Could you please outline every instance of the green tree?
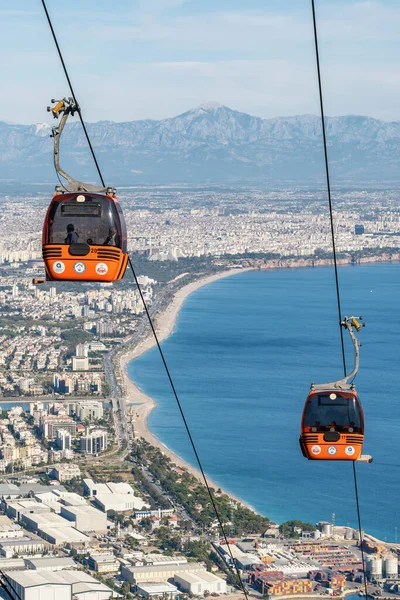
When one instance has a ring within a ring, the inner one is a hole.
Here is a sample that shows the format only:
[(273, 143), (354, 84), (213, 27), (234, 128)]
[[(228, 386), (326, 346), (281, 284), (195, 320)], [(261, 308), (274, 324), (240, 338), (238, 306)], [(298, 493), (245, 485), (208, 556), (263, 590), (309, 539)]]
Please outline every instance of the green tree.
[(299, 533), (295, 531), (296, 528), (300, 529), (305, 532), (311, 532), (316, 530), (316, 527), (312, 524), (307, 522), (303, 522), (300, 520), (290, 520), (283, 523), (279, 526), (279, 532), (286, 537), (295, 538), (299, 537)]

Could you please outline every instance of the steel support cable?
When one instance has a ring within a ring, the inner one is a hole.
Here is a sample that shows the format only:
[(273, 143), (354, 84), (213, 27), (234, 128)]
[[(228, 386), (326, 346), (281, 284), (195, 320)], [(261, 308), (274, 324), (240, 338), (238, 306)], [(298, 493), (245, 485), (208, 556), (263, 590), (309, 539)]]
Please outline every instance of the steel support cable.
[[(331, 193), (330, 176), (326, 133), (325, 120), (320, 63), (317, 24), (315, 6), (315, 0), (311, 0), (315, 51), (316, 62), (318, 82), (320, 110), (323, 142), (326, 179), (329, 209), (330, 222), (334, 267), (337, 307), (339, 323), (342, 357), (344, 376), (347, 376), (343, 330), (341, 324), (342, 318), (340, 292), (337, 261), (336, 245), (335, 236), (332, 200)], [(368, 600), (368, 593), (362, 532), (358, 487), (355, 461), (352, 461), (354, 485), (358, 524), (364, 584), (366, 600)]]
[(324, 157), (326, 178), (329, 210), (331, 234), (334, 266), (337, 305), (340, 334), (341, 346), (344, 374), (346, 377), (346, 365), (343, 330), (341, 324), (342, 319), (339, 282), (337, 260), (335, 236), (334, 227), (333, 210), (331, 192), (330, 177), (326, 135), (325, 118), (323, 98), (320, 66), (317, 27), (315, 8), (315, 1), (311, 0), (312, 8), (314, 37), (316, 62), (318, 82), (320, 110), (324, 152)]
[[(157, 335), (134, 268), (129, 256), (129, 262), (133, 275), (135, 283), (137, 287), (157, 346), (174, 396), (193, 450), (214, 511), (223, 537), (227, 546), (227, 549), (235, 569), (239, 584), (244, 594), (246, 600), (248, 600), (248, 594), (243, 582), (238, 568), (235, 562), (221, 518), (207, 479), (183, 410), (171, 375)], [(59, 45), (55, 33), (45, 2), (45, 0), (41, 0), (63, 69), (75, 103), (79, 107)], [(105, 187), (104, 179), (101, 172), (86, 128), (79, 108), (78, 112), (93, 159), (103, 186)]]
[(224, 527), (213, 495), (205, 473), (191, 432), (184, 412), (174, 383), (157, 334), (149, 310), (138, 281), (137, 276), (130, 257), (129, 258), (129, 264), (132, 271), (136, 286), (137, 286), (141, 300), (143, 304), (148, 321), (155, 341), (171, 388), (182, 419), (202, 477), (213, 507), (215, 513), (233, 565), (234, 565), (240, 586), (247, 600), (248, 600), (248, 595), (232, 553)]
[(355, 461), (352, 461), (353, 469), (353, 473), (355, 492), (356, 503), (359, 534), (362, 563), (362, 566), (364, 578), (364, 582), (365, 596), (366, 600), (368, 600), (368, 592), (366, 572), (364, 551), (363, 546), (363, 540), (361, 520), (361, 515), (360, 510), (358, 489), (357, 478), (357, 474), (356, 470)]
[(85, 123), (82, 116), (80, 106), (77, 101), (73, 87), (66, 67), (60, 47), (48, 12), (45, 0), (41, 0), (46, 16), (52, 35), (64, 72), (66, 78), (70, 89), (71, 94), (74, 100), (77, 110), (85, 135), (88, 144), (99, 176), (103, 187), (105, 187), (105, 183), (102, 174), (89, 137)]

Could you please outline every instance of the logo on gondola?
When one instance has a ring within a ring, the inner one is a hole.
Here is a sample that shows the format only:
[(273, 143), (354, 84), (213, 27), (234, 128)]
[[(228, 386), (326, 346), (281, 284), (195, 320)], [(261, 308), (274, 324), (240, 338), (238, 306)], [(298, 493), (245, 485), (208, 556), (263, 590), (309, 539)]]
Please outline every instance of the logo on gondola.
[(345, 453), (349, 456), (350, 456), (354, 455), (355, 451), (354, 447), (350, 446), (349, 446), (345, 448)]
[(85, 272), (86, 268), (85, 264), (82, 262), (78, 262), (74, 264), (74, 269), (76, 273), (81, 274)]
[(96, 273), (99, 275), (105, 275), (108, 271), (108, 266), (104, 263), (98, 263), (96, 266)]
[(331, 445), (328, 449), (328, 454), (333, 455), (334, 455), (338, 452), (337, 451), (336, 447), (332, 446)]
[(321, 452), (321, 447), (317, 445), (313, 445), (315, 446), (312, 446), (311, 451), (314, 455), (319, 455)]
[(54, 272), (58, 274), (62, 274), (65, 270), (65, 265), (63, 262), (59, 261), (58, 261), (54, 263), (53, 268)]

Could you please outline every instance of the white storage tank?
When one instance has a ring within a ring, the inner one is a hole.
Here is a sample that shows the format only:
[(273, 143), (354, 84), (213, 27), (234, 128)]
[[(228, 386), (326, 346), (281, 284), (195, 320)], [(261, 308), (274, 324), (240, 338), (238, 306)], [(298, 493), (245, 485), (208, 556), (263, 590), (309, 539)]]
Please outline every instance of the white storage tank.
[(358, 530), (353, 530), (354, 533), (353, 534), (354, 539), (361, 542), (364, 541), (364, 530), (361, 530), (361, 532), (357, 529)]
[(397, 578), (398, 576), (398, 562), (397, 558), (392, 556), (389, 556), (384, 558), (384, 570), (386, 578)]
[(382, 559), (376, 557), (366, 558), (366, 566), (367, 574), (370, 578), (371, 579), (380, 579), (382, 576)]
[(327, 522), (326, 522), (322, 524), (322, 535), (327, 537), (331, 537), (333, 533), (333, 526), (331, 523)]
[(346, 528), (345, 532), (345, 536), (344, 536), (346, 540), (353, 540), (354, 530), (350, 528)]

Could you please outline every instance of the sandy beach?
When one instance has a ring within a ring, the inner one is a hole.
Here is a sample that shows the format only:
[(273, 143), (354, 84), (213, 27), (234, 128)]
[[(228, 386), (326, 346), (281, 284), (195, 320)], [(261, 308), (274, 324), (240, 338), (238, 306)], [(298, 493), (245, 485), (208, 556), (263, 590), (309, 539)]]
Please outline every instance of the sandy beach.
[[(139, 438), (142, 437), (154, 446), (159, 448), (174, 462), (179, 466), (186, 469), (203, 483), (201, 472), (183, 460), (165, 445), (149, 430), (147, 422), (148, 416), (156, 405), (155, 400), (146, 394), (132, 382), (127, 373), (127, 364), (131, 361), (147, 351), (155, 345), (154, 337), (150, 334), (135, 347), (135, 348), (120, 357), (120, 370), (126, 392), (126, 405), (135, 404), (135, 411), (138, 416), (134, 424), (135, 436)], [(164, 340), (173, 332), (178, 314), (188, 296), (201, 287), (217, 280), (248, 271), (253, 269), (230, 269), (192, 282), (179, 289), (166, 309), (158, 315), (154, 323), (157, 334), (160, 341)], [(222, 487), (207, 477), (208, 484), (216, 489)], [(227, 491), (223, 490), (233, 498), (245, 505), (244, 502)]]

